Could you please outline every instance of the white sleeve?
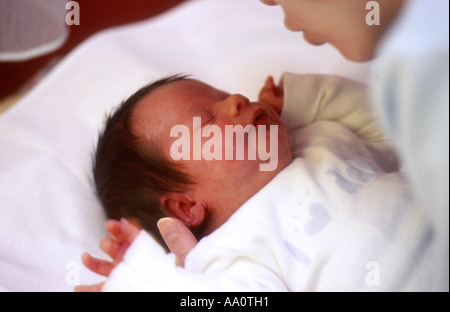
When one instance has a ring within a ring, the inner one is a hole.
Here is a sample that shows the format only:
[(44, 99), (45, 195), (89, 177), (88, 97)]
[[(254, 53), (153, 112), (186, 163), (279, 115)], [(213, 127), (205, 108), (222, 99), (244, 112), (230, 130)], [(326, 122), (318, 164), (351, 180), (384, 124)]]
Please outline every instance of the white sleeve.
[(123, 261), (113, 270), (103, 288), (103, 291), (128, 291), (132, 292), (137, 291), (184, 291), (188, 290), (195, 291), (207, 291), (207, 283), (194, 274), (191, 274), (177, 267), (174, 262), (146, 231), (142, 231), (131, 245), (125, 254)]
[(449, 291), (449, 285), (449, 80), (449, 1), (409, 0), (395, 24), (380, 44), (378, 60), (373, 79), (373, 97), (379, 114), (385, 126), (405, 160), (406, 170), (414, 188), (414, 193), (421, 203), (436, 227), (434, 252), (428, 252), (435, 257), (428, 267), (433, 269), (425, 273), (426, 279), (433, 282), (428, 290)]
[(122, 262), (113, 270), (103, 288), (104, 292), (112, 292), (116, 291), (125, 292), (147, 291), (152, 292), (180, 292), (185, 291), (196, 292), (219, 291), (286, 291), (285, 286), (273, 272), (265, 268), (246, 261), (239, 261), (221, 270), (213, 268), (224, 267), (220, 264), (211, 266), (206, 274), (193, 272), (177, 267), (172, 258), (165, 254), (164, 250), (144, 230), (139, 235), (127, 251)]
[(289, 132), (309, 125), (317, 121), (324, 120), (333, 121), (345, 126), (364, 142), (381, 168), (388, 172), (398, 170), (398, 163), (396, 155), (383, 132), (379, 122), (374, 116), (369, 100), (367, 85), (342, 77), (330, 75), (299, 75), (285, 72), (283, 79), (284, 83), (284, 104), (281, 116)]

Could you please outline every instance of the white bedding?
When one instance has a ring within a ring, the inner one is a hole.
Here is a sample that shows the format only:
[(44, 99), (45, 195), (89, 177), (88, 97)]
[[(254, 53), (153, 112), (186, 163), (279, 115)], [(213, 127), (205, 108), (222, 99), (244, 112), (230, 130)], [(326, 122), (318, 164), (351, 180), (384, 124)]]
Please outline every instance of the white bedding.
[(368, 64), (356, 64), (345, 61), (331, 46), (313, 47), (306, 43), (300, 34), (288, 32), (283, 25), (282, 9), (264, 6), (257, 0), (192, 0), (155, 18), (143, 22), (105, 31), (94, 36), (82, 44), (63, 60), (53, 71), (16, 105), (0, 117), (0, 211), (2, 223), (0, 230), (0, 290), (13, 291), (72, 291), (75, 284), (88, 284), (104, 280), (83, 268), (80, 259), (82, 252), (87, 251), (97, 256), (104, 256), (98, 247), (98, 243), (105, 233), (103, 227), (105, 219), (100, 205), (95, 197), (91, 181), (91, 158), (99, 130), (102, 126), (105, 114), (138, 88), (152, 80), (175, 73), (186, 73), (224, 90), (242, 93), (254, 100), (267, 75), (278, 77), (285, 71), (301, 73), (334, 73), (360, 80), (365, 80)]

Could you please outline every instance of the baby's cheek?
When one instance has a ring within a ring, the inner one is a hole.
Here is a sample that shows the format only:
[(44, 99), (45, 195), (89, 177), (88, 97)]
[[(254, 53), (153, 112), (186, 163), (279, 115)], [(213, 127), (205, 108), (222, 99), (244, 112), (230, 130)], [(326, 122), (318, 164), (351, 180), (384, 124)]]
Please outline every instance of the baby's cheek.
[(206, 169), (204, 165), (202, 165), (203, 161), (194, 160), (190, 159), (192, 160), (184, 160), (179, 162), (181, 167), (190, 175), (196, 178), (201, 177), (206, 172), (204, 172), (207, 168)]

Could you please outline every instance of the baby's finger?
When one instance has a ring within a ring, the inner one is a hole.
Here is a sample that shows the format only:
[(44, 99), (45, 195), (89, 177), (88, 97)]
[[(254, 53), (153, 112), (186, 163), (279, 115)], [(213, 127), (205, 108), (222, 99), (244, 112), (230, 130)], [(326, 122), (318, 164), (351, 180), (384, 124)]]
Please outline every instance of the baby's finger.
[(274, 81), (274, 80), (273, 76), (268, 76), (268, 79), (267, 77), (265, 85), (269, 88), (271, 88), (275, 86)]
[(264, 85), (261, 89), (260, 93), (267, 92), (271, 91), (273, 89), (274, 85), (273, 77), (272, 76), (268, 76), (264, 84)]
[(117, 220), (108, 220), (105, 225), (106, 230), (108, 231), (109, 237), (115, 240), (120, 242), (123, 238), (121, 234), (121, 222)]
[(100, 283), (91, 285), (79, 285), (74, 288), (74, 291), (77, 292), (101, 292), (104, 285), (104, 281)]
[(99, 259), (93, 257), (89, 254), (85, 252), (82, 256), (82, 262), (88, 269), (97, 274), (104, 276), (109, 276), (109, 275), (114, 268), (114, 264), (110, 262), (105, 260)]
[(120, 243), (124, 243), (131, 244), (132, 242), (139, 233), (140, 229), (138, 226), (124, 218), (119, 221), (115, 220), (110, 220), (106, 223), (105, 227), (109, 233), (109, 237)]
[(123, 235), (124, 239), (125, 242), (131, 244), (137, 236), (139, 233), (141, 229), (133, 222), (133, 223), (130, 222), (126, 219), (121, 219), (120, 223), (121, 229), (121, 234)]
[(115, 259), (119, 249), (120, 249), (121, 244), (116, 241), (110, 238), (105, 238), (100, 241), (100, 248), (112, 258)]

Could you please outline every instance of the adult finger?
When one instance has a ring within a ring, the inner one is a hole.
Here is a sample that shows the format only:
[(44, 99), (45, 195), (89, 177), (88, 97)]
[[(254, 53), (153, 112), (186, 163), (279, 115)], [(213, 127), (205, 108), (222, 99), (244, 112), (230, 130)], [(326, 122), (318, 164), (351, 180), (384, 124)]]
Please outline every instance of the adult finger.
[(176, 262), (178, 266), (184, 267), (184, 261), (188, 253), (197, 245), (198, 241), (189, 229), (179, 220), (175, 218), (163, 218), (158, 221), (158, 227), (163, 238), (170, 250), (176, 257)]

